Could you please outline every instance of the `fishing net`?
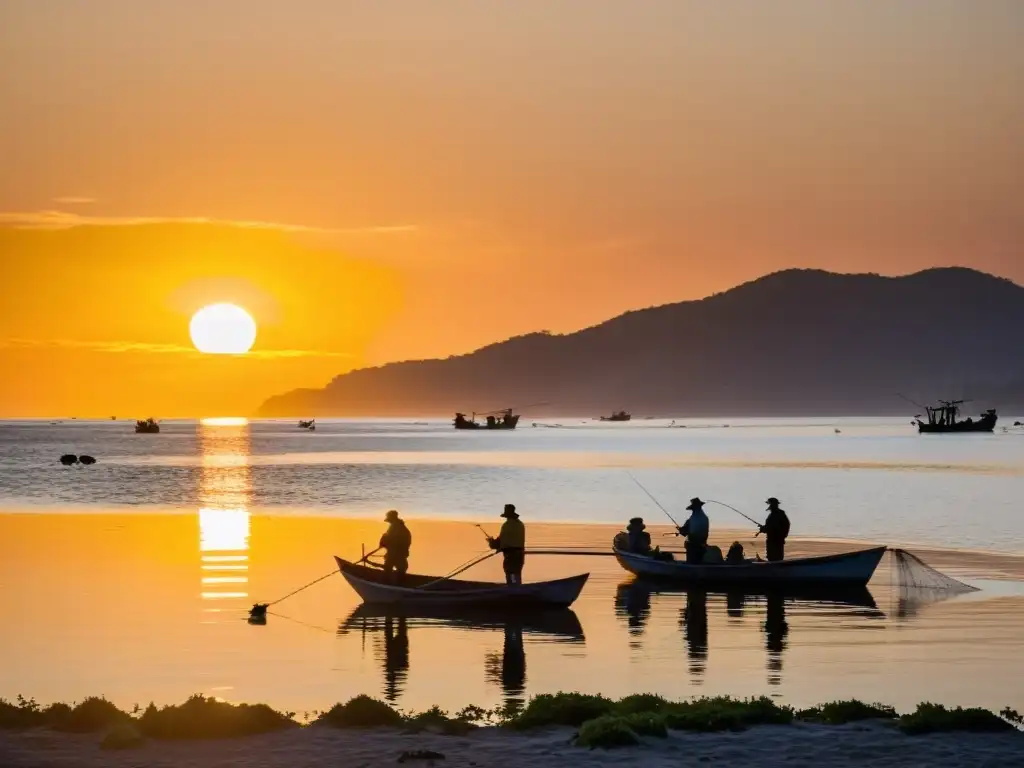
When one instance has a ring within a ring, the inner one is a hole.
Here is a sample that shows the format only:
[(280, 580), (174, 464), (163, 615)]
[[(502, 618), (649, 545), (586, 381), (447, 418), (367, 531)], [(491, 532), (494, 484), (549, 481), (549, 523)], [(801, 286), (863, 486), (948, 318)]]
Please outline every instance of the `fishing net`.
[(891, 549), (893, 568), (893, 584), (902, 590), (910, 592), (925, 591), (948, 595), (961, 594), (978, 591), (976, 588), (942, 573), (928, 565), (915, 555), (902, 549)]

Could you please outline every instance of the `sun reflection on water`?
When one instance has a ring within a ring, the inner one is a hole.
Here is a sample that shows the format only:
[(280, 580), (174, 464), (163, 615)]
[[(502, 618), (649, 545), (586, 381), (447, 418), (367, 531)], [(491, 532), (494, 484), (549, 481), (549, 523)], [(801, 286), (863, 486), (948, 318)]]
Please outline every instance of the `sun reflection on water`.
[(250, 526), (251, 477), (249, 463), (250, 440), (248, 420), (235, 418), (203, 419), (198, 426), (202, 458), (199, 494), (201, 506), (198, 512), (199, 546), (201, 557), (201, 599), (206, 600), (242, 600), (248, 598), (248, 557)]

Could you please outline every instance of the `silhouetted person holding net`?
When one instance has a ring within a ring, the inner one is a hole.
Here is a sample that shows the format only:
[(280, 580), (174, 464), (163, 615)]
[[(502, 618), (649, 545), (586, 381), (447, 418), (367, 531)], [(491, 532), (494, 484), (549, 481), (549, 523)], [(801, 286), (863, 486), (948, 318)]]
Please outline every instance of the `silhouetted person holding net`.
[(783, 561), (785, 541), (790, 531), (790, 522), (784, 510), (781, 509), (779, 499), (772, 497), (767, 500), (769, 512), (764, 524), (759, 527), (760, 532), (766, 534), (766, 556), (768, 561)]

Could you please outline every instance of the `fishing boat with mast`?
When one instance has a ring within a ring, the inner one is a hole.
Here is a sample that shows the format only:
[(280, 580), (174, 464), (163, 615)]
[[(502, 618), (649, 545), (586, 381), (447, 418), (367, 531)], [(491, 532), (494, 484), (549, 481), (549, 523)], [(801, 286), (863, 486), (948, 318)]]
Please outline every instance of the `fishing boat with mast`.
[(511, 408), (484, 414), (486, 418), (485, 422), (481, 423), (476, 420), (477, 413), (473, 413), (468, 419), (464, 413), (456, 413), (453, 424), (456, 429), (471, 430), (485, 429), (490, 430), (511, 430), (515, 429), (520, 418), (520, 414), (514, 414)]
[(983, 412), (977, 420), (970, 418), (959, 420), (960, 406), (967, 402), (963, 400), (943, 401), (935, 406), (925, 406), (926, 421), (917, 416), (913, 423), (917, 425), (919, 433), (925, 434), (942, 433), (990, 433), (994, 431), (997, 421), (997, 414), (995, 409), (989, 409)]
[(614, 412), (609, 416), (602, 416), (598, 419), (603, 422), (627, 422), (631, 420), (631, 414), (624, 410), (619, 410), (621, 411)]

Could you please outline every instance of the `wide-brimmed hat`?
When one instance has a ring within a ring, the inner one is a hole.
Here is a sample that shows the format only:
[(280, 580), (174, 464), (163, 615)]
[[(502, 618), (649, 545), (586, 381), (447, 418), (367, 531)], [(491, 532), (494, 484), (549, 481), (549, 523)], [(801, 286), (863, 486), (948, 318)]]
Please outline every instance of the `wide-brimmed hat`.
[(503, 511), (500, 516), (506, 518), (518, 517), (518, 515), (513, 504), (506, 504)]
[(387, 512), (385, 516), (385, 521), (393, 521), (398, 519), (398, 511), (393, 509)]
[(699, 497), (695, 497), (691, 499), (689, 505), (685, 508), (688, 510), (694, 510), (698, 508), (702, 508), (704, 503)]
[(774, 497), (771, 497), (767, 499), (766, 503), (769, 507), (774, 506), (778, 506), (780, 503), (778, 499)]
[(639, 517), (630, 518), (628, 527), (638, 527), (642, 529), (645, 528), (643, 518)]

